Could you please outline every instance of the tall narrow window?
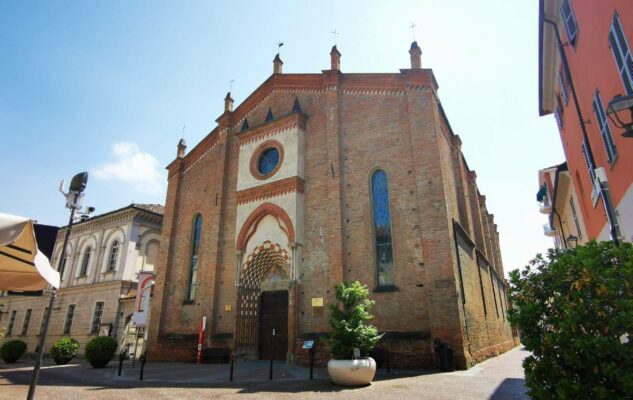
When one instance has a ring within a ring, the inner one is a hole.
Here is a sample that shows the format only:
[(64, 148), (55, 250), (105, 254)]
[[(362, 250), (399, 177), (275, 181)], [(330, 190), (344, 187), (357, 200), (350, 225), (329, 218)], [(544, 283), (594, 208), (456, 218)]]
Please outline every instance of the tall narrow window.
[(395, 282), (394, 277), (394, 267), (392, 243), (391, 223), (387, 175), (383, 170), (376, 170), (371, 177), (372, 197), (372, 206), (374, 230), (374, 238), (378, 287), (385, 287), (394, 286)]
[(63, 334), (68, 336), (71, 332), (72, 325), (74, 317), (75, 307), (74, 303), (68, 306), (65, 323), (64, 324)]
[(606, 115), (604, 110), (602, 101), (600, 96), (600, 92), (597, 90), (594, 97), (593, 104), (593, 109), (596, 116), (601, 134), (608, 158), (608, 162), (612, 163), (617, 155), (617, 150), (614, 143), (613, 138), (611, 134)]
[(495, 288), (494, 273), (491, 267), (490, 269), (490, 276), (491, 284), (493, 295), (493, 300), (494, 300), (496, 315), (498, 319), (499, 317), (499, 312), (498, 308), (496, 292)]
[(589, 148), (587, 142), (583, 140), (582, 148), (582, 152), (588, 169), (588, 173), (590, 177), (592, 191), (591, 192), (591, 197), (593, 205), (595, 205), (600, 195), (600, 189), (596, 183), (596, 176), (595, 172), (594, 165), (590, 157)]
[(64, 280), (64, 272), (69, 251), (67, 251), (66, 255), (60, 253), (60, 258), (58, 270), (60, 275), (60, 279)]
[(505, 318), (506, 312), (504, 308), (505, 291), (503, 290), (503, 286), (498, 280), (497, 282), (498, 288), (500, 296), (500, 302), (502, 314), (502, 318), (505, 322)]
[(194, 220), (192, 236), (191, 252), (189, 276), (189, 283), (186, 298), (185, 300), (188, 302), (195, 300), (196, 283), (197, 273), (198, 268), (199, 248), (201, 232), (202, 222), (202, 218), (200, 214), (197, 214)]
[(595, 179), (595, 173), (593, 165), (590, 158), (587, 143), (583, 141), (582, 147), (582, 151), (586, 164), (592, 185), (594, 185)]
[(26, 335), (28, 330), (29, 325), (32, 311), (32, 309), (27, 309), (25, 313), (21, 334), (22, 335)]
[[(90, 333), (97, 333), (99, 330), (99, 326), (100, 326), (103, 313), (104, 306), (104, 302), (97, 302), (95, 308), (92, 321)], [(74, 313), (74, 308), (73, 311)]]
[(613, 21), (609, 35), (609, 44), (615, 60), (618, 70), (627, 93), (629, 95), (633, 94), (633, 58), (628, 43), (624, 34), (618, 14), (614, 13)]
[(562, 110), (560, 106), (557, 106), (555, 110), (554, 114), (559, 130), (563, 128), (563, 122), (564, 124), (562, 117)]
[(568, 95), (566, 83), (566, 80), (564, 79), (562, 70), (560, 70), (558, 74), (558, 81), (561, 89), (560, 90), (561, 96), (565, 106), (566, 104), (567, 106), (569, 100)]
[(573, 198), (572, 196), (570, 199), (570, 206), (574, 220), (576, 228), (578, 239), (582, 239), (582, 234), (578, 217)]
[(118, 257), (119, 247), (119, 241), (115, 239), (111, 246), (108, 260), (107, 269), (106, 271), (109, 272), (115, 271)]
[(48, 307), (46, 307), (43, 312), (40, 326), (38, 334), (39, 335), (43, 334), (46, 320), (46, 317), (48, 313)]
[(576, 20), (571, 4), (570, 0), (563, 0), (561, 7), (561, 11), (565, 27), (567, 32), (568, 40), (572, 45), (575, 43), (576, 38), (578, 29)]
[(92, 247), (88, 247), (85, 252), (83, 257), (79, 276), (86, 276), (87, 274), (88, 268), (90, 261), (92, 251)]
[(11, 314), (6, 334), (7, 336), (11, 336), (15, 321), (16, 318), (17, 310), (13, 310), (11, 313)]

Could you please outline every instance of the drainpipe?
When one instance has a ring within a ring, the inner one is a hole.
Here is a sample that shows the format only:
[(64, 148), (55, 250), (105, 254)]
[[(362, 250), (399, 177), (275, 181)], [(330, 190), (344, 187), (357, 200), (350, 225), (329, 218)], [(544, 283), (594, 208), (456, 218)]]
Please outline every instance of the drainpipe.
[[(595, 162), (586, 130), (585, 121), (582, 114), (569, 67), (557, 23), (546, 17), (541, 10), (541, 17), (542, 21), (552, 26), (555, 32), (563, 69), (567, 78), (582, 132), (583, 140), (586, 145), (588, 156), (592, 169), (595, 170)], [(610, 228), (611, 239), (616, 245), (619, 245), (619, 227), (608, 187), (606, 182), (599, 182), (600, 192), (605, 212)], [(596, 183), (592, 182), (592, 185)]]

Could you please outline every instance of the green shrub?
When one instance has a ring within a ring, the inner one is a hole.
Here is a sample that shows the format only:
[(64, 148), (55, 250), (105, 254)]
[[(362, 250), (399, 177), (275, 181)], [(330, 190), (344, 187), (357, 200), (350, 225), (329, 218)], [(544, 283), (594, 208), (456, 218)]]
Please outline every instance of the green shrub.
[(612, 242), (591, 242), (585, 246), (564, 250), (550, 250), (546, 259), (539, 254), (522, 273), (517, 270), (511, 272), (511, 297), (514, 307), (509, 313), (511, 322), (520, 329), (524, 346), (533, 353), (523, 361), (529, 397), (535, 399), (633, 399), (633, 337), (627, 342), (620, 337), (626, 334), (633, 335), (633, 245), (626, 243), (616, 247)]
[(52, 346), (50, 351), (50, 355), (58, 365), (65, 365), (76, 356), (79, 348), (79, 343), (75, 340), (71, 338), (60, 338)]
[(25, 353), (27, 346), (25, 342), (20, 340), (12, 340), (3, 344), (0, 350), (0, 357), (7, 363), (14, 363)]
[(91, 340), (86, 344), (85, 353), (85, 357), (94, 368), (102, 368), (106, 366), (111, 359), (112, 361), (119, 343), (113, 337), (105, 336), (101, 337), (97, 337)]
[(331, 314), (329, 322), (334, 331), (327, 340), (331, 353), (335, 359), (352, 359), (355, 347), (360, 350), (361, 357), (368, 357), (377, 342), (381, 339), (382, 335), (378, 335), (377, 330), (374, 326), (365, 324), (365, 322), (374, 318), (369, 312), (374, 302), (367, 298), (369, 293), (366, 287), (356, 281), (350, 284), (344, 283), (335, 286), (337, 303), (330, 305)]

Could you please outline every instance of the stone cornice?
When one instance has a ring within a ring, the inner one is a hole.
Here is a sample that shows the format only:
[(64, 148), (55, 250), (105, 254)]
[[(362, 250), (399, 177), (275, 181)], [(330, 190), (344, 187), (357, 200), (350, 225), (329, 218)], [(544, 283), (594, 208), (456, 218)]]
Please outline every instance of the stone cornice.
[(293, 192), (302, 193), (304, 192), (304, 180), (298, 176), (294, 176), (252, 188), (242, 190), (237, 192), (237, 205), (266, 199)]
[[(139, 219), (146, 222), (155, 224), (162, 225), (163, 216), (155, 213), (131, 206), (120, 210), (91, 218), (83, 222), (73, 225), (71, 237), (75, 237), (79, 235), (101, 230), (113, 226), (130, 223), (134, 223), (134, 219)], [(56, 243), (63, 240), (67, 227), (61, 227), (58, 232)]]

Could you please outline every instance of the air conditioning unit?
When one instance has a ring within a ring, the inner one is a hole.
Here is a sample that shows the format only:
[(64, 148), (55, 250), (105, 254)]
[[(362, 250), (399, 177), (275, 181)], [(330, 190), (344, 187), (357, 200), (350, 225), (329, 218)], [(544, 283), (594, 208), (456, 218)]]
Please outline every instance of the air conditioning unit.
[(556, 232), (554, 228), (548, 223), (543, 225), (543, 228), (545, 236), (552, 237), (556, 236)]

